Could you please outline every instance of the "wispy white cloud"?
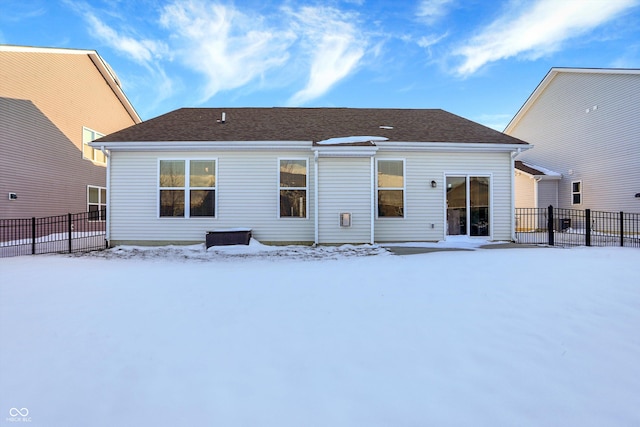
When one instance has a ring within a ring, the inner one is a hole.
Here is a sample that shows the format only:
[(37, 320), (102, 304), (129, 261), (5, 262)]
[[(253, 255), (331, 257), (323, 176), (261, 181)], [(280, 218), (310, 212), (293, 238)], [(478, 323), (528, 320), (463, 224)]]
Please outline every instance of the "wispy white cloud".
[(515, 2), (510, 5), (509, 10), (461, 47), (454, 51), (454, 55), (463, 57), (462, 63), (454, 69), (456, 73), (463, 76), (472, 74), (486, 64), (518, 55), (532, 60), (557, 51), (565, 41), (579, 36), (612, 19), (626, 10), (638, 5), (638, 0), (610, 0), (602, 1), (580, 0), (537, 0), (533, 2)]
[(299, 105), (304, 104), (325, 94), (337, 83), (355, 71), (365, 54), (368, 43), (367, 37), (356, 26), (356, 16), (330, 7), (316, 7), (306, 6), (297, 11), (287, 10), (288, 14), (294, 18), (293, 27), (302, 39), (303, 50), (310, 55), (309, 77), (305, 87), (294, 94), (289, 100), (289, 105)]
[(75, 10), (86, 22), (92, 36), (115, 52), (131, 60), (144, 68), (148, 74), (142, 79), (135, 75), (122, 81), (124, 86), (148, 87), (153, 96), (147, 96), (146, 100), (151, 107), (155, 107), (174, 93), (174, 81), (169, 78), (161, 64), (161, 60), (170, 57), (170, 52), (166, 43), (162, 41), (135, 37), (135, 31), (131, 29), (118, 31), (111, 27), (98, 17), (98, 10), (83, 1), (64, 0), (65, 4)]
[(424, 36), (419, 39), (418, 39), (417, 43), (419, 47), (426, 48), (430, 48), (430, 47), (435, 45), (448, 36), (448, 32), (443, 34), (437, 35), (433, 34), (435, 35)]
[(160, 20), (161, 24), (173, 33), (173, 43), (177, 57), (188, 66), (206, 77), (206, 84), (201, 99), (206, 101), (221, 91), (234, 89), (245, 85), (272, 69), (283, 65), (289, 57), (288, 49), (297, 37), (290, 31), (270, 28), (262, 17), (248, 15), (231, 6), (194, 0), (177, 0), (163, 8)]
[(144, 65), (148, 65), (153, 61), (166, 55), (168, 51), (167, 45), (164, 42), (147, 39), (139, 40), (119, 33), (99, 19), (92, 12), (87, 12), (83, 15), (92, 29), (93, 35), (104, 43), (108, 45), (113, 49), (126, 55), (138, 63)]
[(433, 24), (444, 17), (448, 12), (453, 0), (421, 0), (418, 5), (416, 12), (416, 16), (422, 21), (428, 24)]

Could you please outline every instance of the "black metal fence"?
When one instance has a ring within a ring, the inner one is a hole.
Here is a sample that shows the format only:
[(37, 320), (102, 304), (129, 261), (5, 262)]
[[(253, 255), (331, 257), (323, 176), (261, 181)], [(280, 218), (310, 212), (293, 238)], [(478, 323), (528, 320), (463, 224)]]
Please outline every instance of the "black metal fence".
[(640, 247), (640, 213), (634, 213), (593, 211), (591, 210), (557, 209), (550, 206), (546, 208), (517, 208), (515, 213), (516, 225), (516, 239), (518, 243), (566, 246), (621, 246)]
[(0, 219), (0, 257), (5, 257), (34, 254), (82, 252), (96, 250), (105, 249), (107, 244), (105, 222), (106, 212), (103, 210), (39, 218), (13, 219)]

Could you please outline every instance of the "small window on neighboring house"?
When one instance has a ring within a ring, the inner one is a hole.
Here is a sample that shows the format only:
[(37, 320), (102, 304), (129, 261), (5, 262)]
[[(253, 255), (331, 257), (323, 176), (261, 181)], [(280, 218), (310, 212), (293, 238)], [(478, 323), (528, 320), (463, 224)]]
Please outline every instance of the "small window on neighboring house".
[(216, 160), (209, 159), (205, 160), (160, 160), (159, 171), (159, 217), (215, 217), (216, 185)]
[(572, 187), (572, 205), (578, 205), (582, 204), (582, 182), (580, 181), (573, 181), (571, 185)]
[(102, 187), (92, 186), (87, 186), (88, 216), (88, 221), (104, 221), (106, 218), (106, 188)]
[(105, 135), (85, 127), (83, 127), (83, 158), (99, 163), (106, 163), (106, 158), (101, 150), (97, 150), (87, 144)]
[(279, 159), (279, 217), (284, 218), (288, 217), (293, 218), (307, 218), (307, 194), (308, 190), (307, 169), (307, 159)]
[(404, 160), (378, 160), (377, 166), (377, 175), (378, 217), (404, 217)]

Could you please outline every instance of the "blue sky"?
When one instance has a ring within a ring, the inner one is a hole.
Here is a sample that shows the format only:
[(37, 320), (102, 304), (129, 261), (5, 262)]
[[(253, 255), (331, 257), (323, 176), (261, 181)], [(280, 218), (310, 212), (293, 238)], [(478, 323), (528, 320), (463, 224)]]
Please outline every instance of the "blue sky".
[(407, 0), (387, 1), (357, 0), (329, 1), (265, 0), (227, 1), (185, 0), (0, 0), (0, 44), (95, 49), (115, 69), (131, 102), (144, 120), (181, 107), (204, 106), (218, 107), (279, 106), (400, 108), (440, 108), (498, 129), (503, 129), (551, 67), (640, 68), (640, 0)]

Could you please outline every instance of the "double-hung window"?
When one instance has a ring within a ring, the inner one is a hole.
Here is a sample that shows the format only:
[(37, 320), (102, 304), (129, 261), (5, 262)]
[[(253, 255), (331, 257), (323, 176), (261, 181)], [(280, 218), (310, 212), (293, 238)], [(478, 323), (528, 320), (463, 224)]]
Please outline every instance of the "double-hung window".
[(378, 160), (377, 165), (377, 186), (378, 208), (378, 217), (404, 217), (404, 192), (405, 188), (404, 171), (404, 160)]
[(582, 204), (582, 181), (574, 181), (571, 183), (572, 197), (572, 205), (578, 205)]
[(104, 221), (106, 213), (106, 188), (102, 187), (92, 186), (87, 186), (88, 216), (88, 221)]
[(216, 160), (212, 159), (205, 160), (160, 160), (159, 167), (159, 217), (215, 217), (216, 203)]
[(87, 144), (105, 135), (85, 127), (83, 127), (83, 158), (96, 162), (101, 163), (106, 163), (106, 159), (102, 151), (95, 149)]
[(279, 159), (279, 217), (283, 218), (288, 217), (303, 218), (307, 218), (307, 198), (308, 190), (307, 159)]

